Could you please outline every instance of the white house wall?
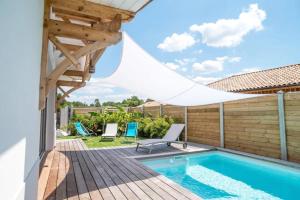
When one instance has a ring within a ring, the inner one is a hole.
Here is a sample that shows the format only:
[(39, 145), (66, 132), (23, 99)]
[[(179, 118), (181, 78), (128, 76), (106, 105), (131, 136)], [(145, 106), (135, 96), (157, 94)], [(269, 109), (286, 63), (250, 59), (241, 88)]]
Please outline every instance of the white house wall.
[(0, 84), (0, 121), (1, 131), (0, 154), (0, 189), (1, 199), (9, 200), (12, 199), (28, 199), (32, 200), (36, 199), (39, 162), (39, 145), (40, 123), (40, 112), (38, 108), (39, 100), (39, 85), (41, 54), (42, 40), (42, 33), (43, 1), (39, 0), (0, 0), (0, 22), (1, 26), (0, 37), (0, 69), (1, 73)]

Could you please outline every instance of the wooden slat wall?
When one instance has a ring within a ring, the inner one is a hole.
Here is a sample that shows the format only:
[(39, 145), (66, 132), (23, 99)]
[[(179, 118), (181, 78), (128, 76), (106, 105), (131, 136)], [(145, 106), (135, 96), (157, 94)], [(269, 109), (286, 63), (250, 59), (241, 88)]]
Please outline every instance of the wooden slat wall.
[[(279, 121), (278, 110), (278, 94), (271, 95), (243, 100), (228, 102), (224, 102), (224, 138), (225, 148), (241, 151), (274, 158), (281, 158), (280, 147)], [(188, 107), (188, 141), (215, 146), (220, 146), (220, 131), (219, 104), (212, 105)], [(300, 163), (300, 92), (284, 93), (285, 107), (285, 116), (287, 143), (288, 160)], [(184, 124), (184, 107), (165, 105), (162, 108), (163, 115), (171, 116)], [(153, 107), (144, 107), (145, 116), (151, 116), (155, 117), (159, 116), (160, 106)], [(140, 107), (137, 111), (141, 111)]]
[(288, 156), (288, 160), (300, 163), (300, 93), (288, 93), (286, 94), (285, 95), (285, 110), (286, 130), (287, 138)]
[(188, 107), (188, 125), (187, 123), (188, 131), (188, 141), (204, 144), (215, 146), (219, 146), (220, 144), (219, 125), (220, 127), (219, 110), (219, 104), (212, 104), (214, 105), (202, 106)]
[(177, 123), (184, 123), (184, 107), (180, 106), (174, 106), (166, 105), (167, 106), (163, 106), (162, 112), (164, 116), (165, 115), (172, 117)]
[(150, 107), (144, 107), (144, 116), (147, 117), (151, 117), (156, 118), (160, 116), (160, 106), (154, 106)]
[(267, 156), (275, 158), (280, 158), (280, 150), (279, 129), (277, 99), (277, 95), (271, 95), (273, 96), (268, 96), (237, 101), (226, 103), (224, 103), (224, 120), (225, 142), (225, 148), (227, 148), (260, 155)]

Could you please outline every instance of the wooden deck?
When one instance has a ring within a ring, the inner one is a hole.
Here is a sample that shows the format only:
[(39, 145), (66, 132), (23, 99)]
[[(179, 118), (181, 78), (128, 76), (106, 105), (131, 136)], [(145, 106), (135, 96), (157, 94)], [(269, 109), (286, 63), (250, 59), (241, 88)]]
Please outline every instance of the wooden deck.
[[(175, 183), (163, 176), (151, 170), (143, 165), (134, 158), (149, 155), (146, 151), (142, 151), (136, 152), (134, 147), (97, 149), (87, 149), (84, 143), (80, 140), (70, 140), (66, 141), (59, 141), (55, 149), (47, 154), (41, 170), (39, 184), (39, 190), (38, 199), (78, 199), (83, 200), (87, 199), (112, 200), (139, 200), (158, 200), (162, 199), (175, 200), (175, 199), (182, 200), (195, 200), (200, 198), (186, 189)], [(183, 152), (183, 148), (170, 147), (154, 151), (151, 156), (161, 154), (159, 155), (178, 153)], [(197, 151), (206, 150), (206, 147), (190, 146), (185, 151)]]

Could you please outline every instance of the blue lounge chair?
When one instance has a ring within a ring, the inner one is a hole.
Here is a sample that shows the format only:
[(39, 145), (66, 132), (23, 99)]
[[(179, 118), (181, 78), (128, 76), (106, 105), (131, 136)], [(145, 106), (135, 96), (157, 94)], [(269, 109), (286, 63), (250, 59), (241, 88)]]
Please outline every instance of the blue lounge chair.
[(125, 138), (130, 137), (135, 137), (136, 140), (138, 133), (138, 123), (136, 122), (130, 122), (128, 123), (127, 124), (126, 131), (124, 135)]
[(74, 124), (77, 132), (79, 136), (80, 135), (83, 136), (83, 137), (93, 135), (91, 134), (95, 134), (94, 132), (90, 133), (81, 123), (82, 122), (75, 122)]

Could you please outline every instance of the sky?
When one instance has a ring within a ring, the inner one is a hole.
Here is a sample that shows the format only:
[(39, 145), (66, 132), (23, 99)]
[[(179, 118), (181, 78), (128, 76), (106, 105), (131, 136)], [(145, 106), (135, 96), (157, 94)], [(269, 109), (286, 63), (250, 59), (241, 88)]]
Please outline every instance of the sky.
[[(258, 1), (236, 0), (154, 0), (138, 13), (132, 21), (122, 25), (122, 31), (126, 31), (144, 50), (171, 69), (201, 84), (206, 84), (229, 76), (292, 64), (300, 63), (300, 11), (300, 0), (266, 0)], [(90, 103), (97, 98), (102, 102), (109, 101), (120, 101), (133, 95), (143, 98), (148, 98), (123, 89), (101, 82), (101, 78), (109, 76), (117, 69), (121, 57), (122, 41), (119, 44), (109, 47), (96, 65), (96, 72), (86, 86), (78, 90), (70, 95), (69, 101), (79, 101)]]

